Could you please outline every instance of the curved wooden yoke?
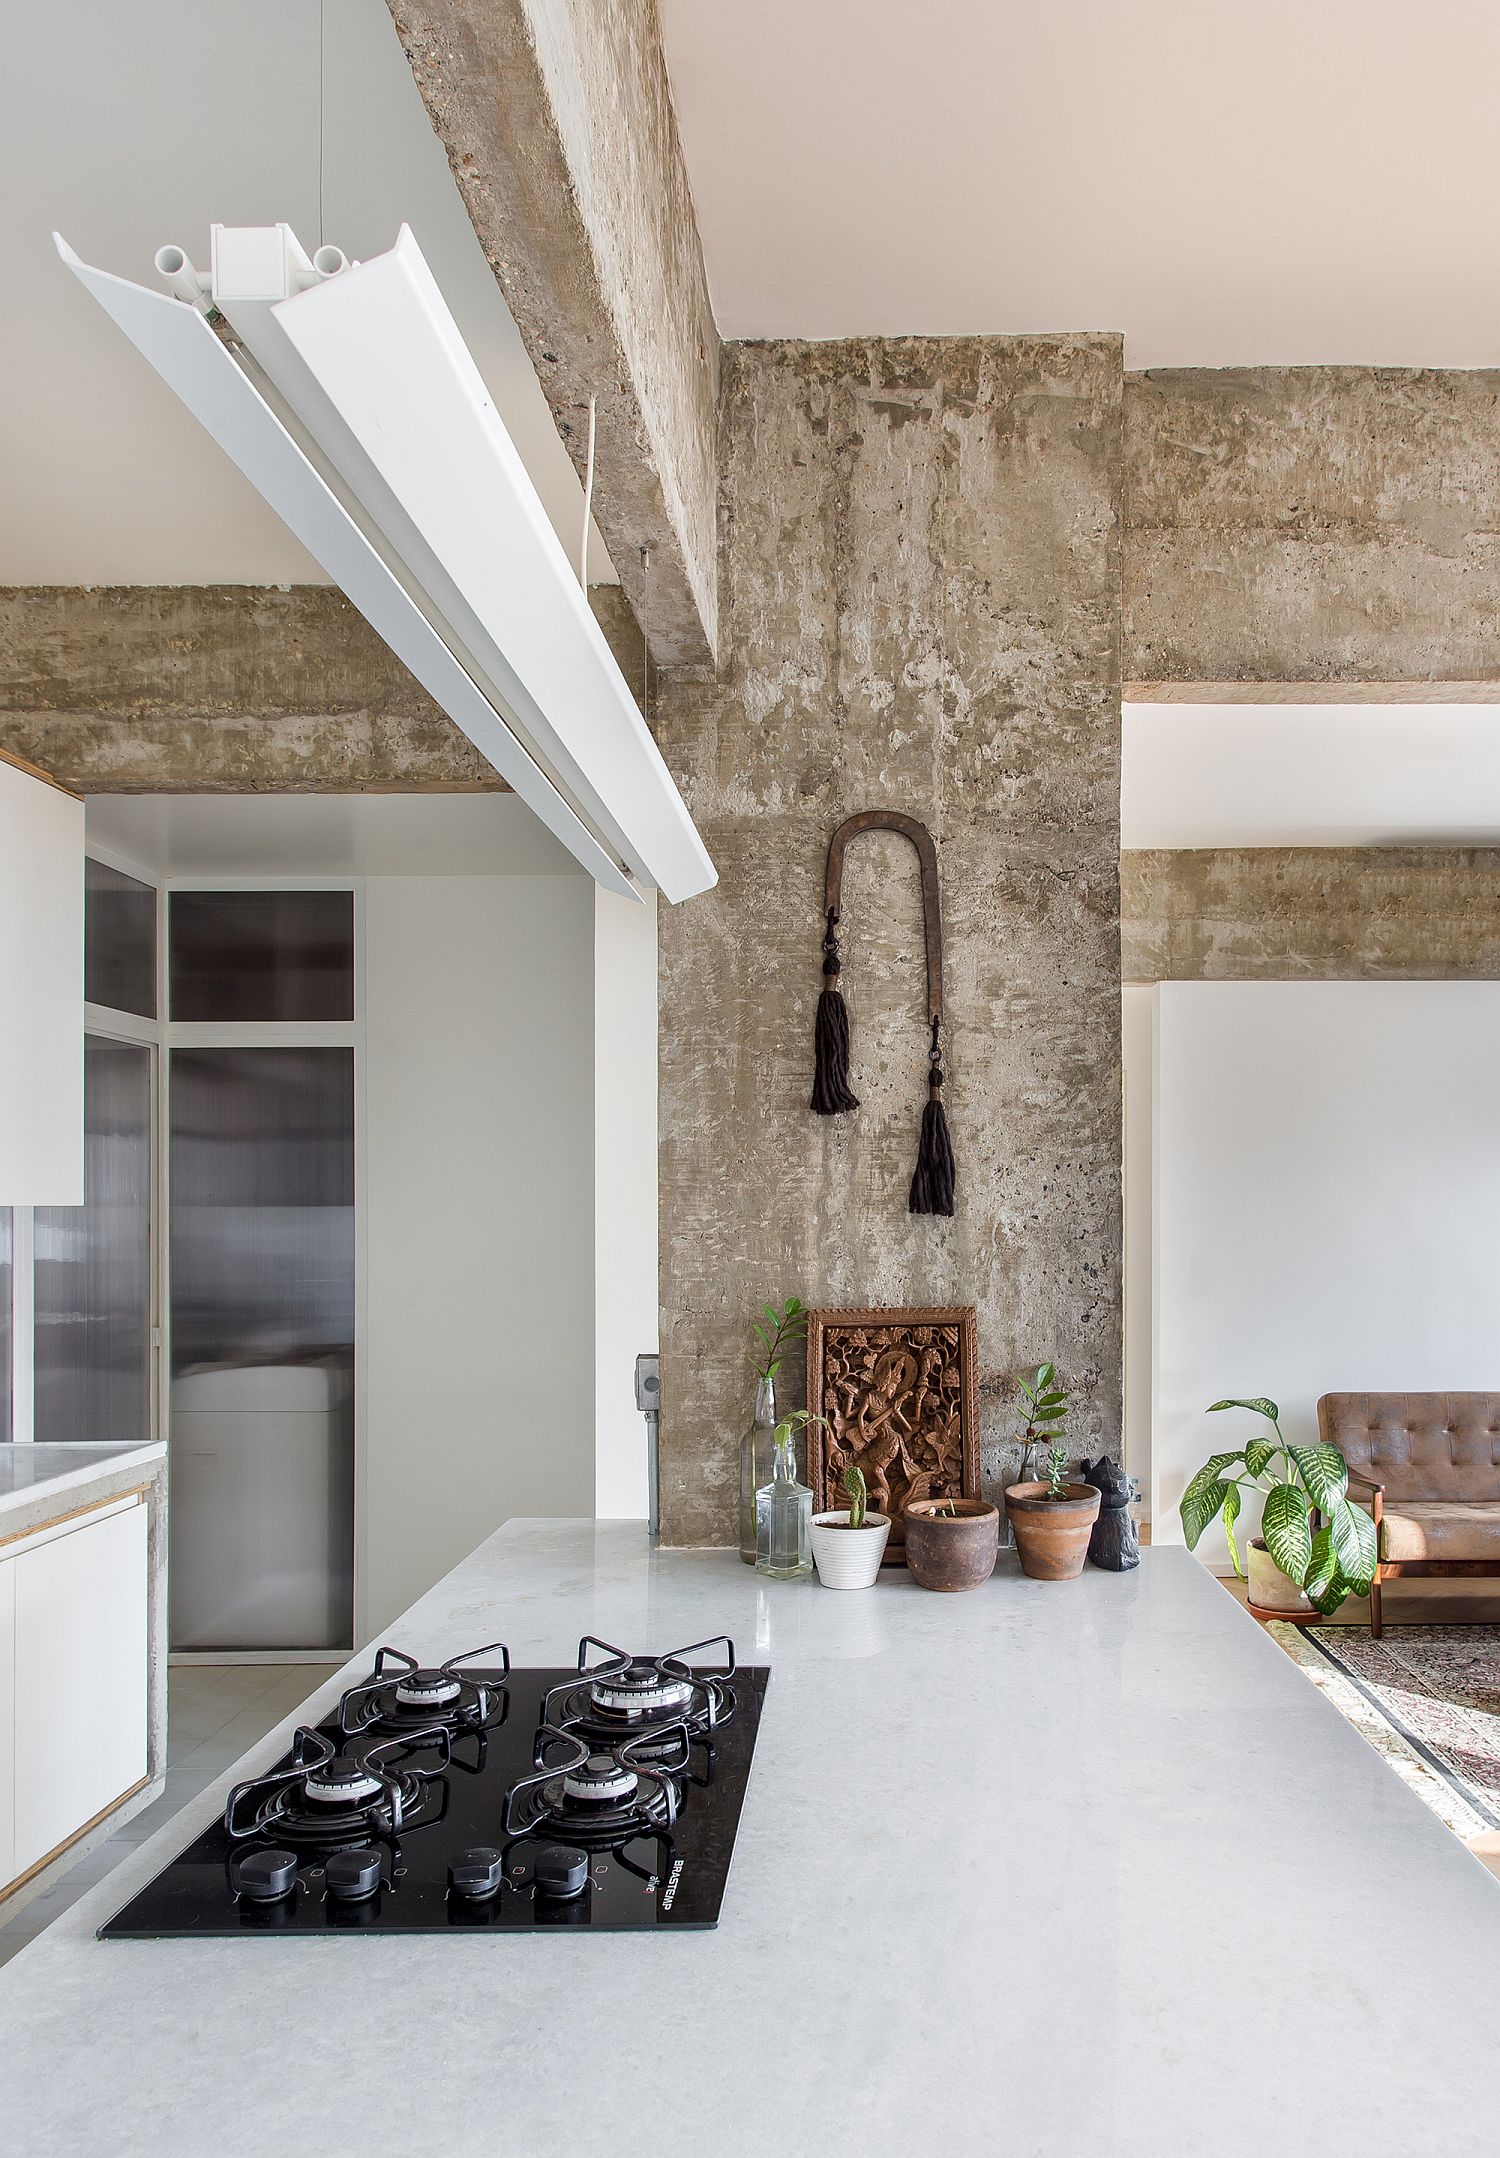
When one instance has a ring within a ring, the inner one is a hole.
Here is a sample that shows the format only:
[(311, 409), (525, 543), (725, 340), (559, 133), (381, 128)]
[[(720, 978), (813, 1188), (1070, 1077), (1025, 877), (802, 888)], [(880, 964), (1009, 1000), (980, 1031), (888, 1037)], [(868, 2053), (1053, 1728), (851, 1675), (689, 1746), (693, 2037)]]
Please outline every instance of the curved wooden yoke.
[(868, 830), (890, 830), (907, 838), (915, 848), (920, 862), (925, 934), (929, 1022), (938, 1026), (942, 1017), (942, 937), (937, 856), (929, 829), (916, 819), (897, 812), (874, 810), (854, 814), (836, 829), (829, 843), (825, 883), (825, 912), (830, 931), (838, 925), (844, 857), (849, 842)]

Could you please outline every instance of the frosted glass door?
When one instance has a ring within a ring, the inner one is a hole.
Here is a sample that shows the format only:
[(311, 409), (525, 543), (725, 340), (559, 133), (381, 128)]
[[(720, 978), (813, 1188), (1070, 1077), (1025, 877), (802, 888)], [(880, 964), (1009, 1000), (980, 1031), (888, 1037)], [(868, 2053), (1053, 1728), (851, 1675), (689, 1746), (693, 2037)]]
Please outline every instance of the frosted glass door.
[(35, 1439), (39, 1442), (66, 1441), (145, 1443), (152, 1435), (152, 1048), (90, 1034), (85, 1043), (85, 1200), (82, 1206), (38, 1208), (35, 1215)]
[(349, 1646), (352, 1626), (354, 1265), (354, 1078), (352, 1049), (279, 1046), (173, 1050), (171, 1065), (171, 1640), (175, 1648), (309, 1648)]

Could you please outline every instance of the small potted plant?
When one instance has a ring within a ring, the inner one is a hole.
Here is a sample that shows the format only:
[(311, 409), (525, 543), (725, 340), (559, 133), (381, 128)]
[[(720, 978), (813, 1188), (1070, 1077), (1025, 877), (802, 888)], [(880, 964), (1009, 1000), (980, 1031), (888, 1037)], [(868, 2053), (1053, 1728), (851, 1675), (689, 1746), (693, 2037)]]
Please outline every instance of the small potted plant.
[(866, 1482), (859, 1466), (850, 1466), (843, 1471), (842, 1486), (850, 1501), (847, 1508), (814, 1514), (811, 1524), (812, 1554), (821, 1584), (831, 1589), (861, 1589), (873, 1586), (878, 1577), (891, 1525), (889, 1517), (868, 1511)]
[(1254, 1611), (1291, 1617), (1333, 1614), (1348, 1597), (1368, 1595), (1378, 1559), (1372, 1518), (1348, 1500), (1348, 1468), (1340, 1449), (1328, 1443), (1290, 1444), (1281, 1435), (1278, 1404), (1265, 1397), (1217, 1400), (1208, 1413), (1243, 1407), (1265, 1419), (1275, 1436), (1248, 1439), (1241, 1448), (1211, 1456), (1190, 1481), (1178, 1506), (1188, 1548), (1195, 1548), (1209, 1521), (1220, 1518), (1236, 1576), (1245, 1577), (1234, 1532), (1245, 1490), (1264, 1494), (1262, 1534), (1248, 1543), (1248, 1602)]
[(1069, 1479), (1066, 1449), (1055, 1442), (1046, 1449), (1044, 1479), (1010, 1485), (1005, 1494), (1022, 1569), (1028, 1577), (1043, 1580), (1073, 1579), (1081, 1574), (1093, 1526), (1098, 1517), (1102, 1495), (1098, 1487)]
[(998, 1552), (999, 1508), (986, 1500), (961, 1497), (909, 1501), (902, 1510), (908, 1571), (921, 1588), (942, 1592), (955, 1592), (975, 1588), (991, 1578)]

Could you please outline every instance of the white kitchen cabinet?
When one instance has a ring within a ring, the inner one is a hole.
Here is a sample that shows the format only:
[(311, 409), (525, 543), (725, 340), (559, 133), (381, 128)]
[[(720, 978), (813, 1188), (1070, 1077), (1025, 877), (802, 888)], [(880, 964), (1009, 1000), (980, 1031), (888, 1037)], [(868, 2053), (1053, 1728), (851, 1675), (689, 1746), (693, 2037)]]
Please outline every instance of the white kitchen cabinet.
[(12, 1565), (0, 1564), (0, 1888), (18, 1871), (14, 1862), (14, 1659), (15, 1571)]
[(24, 1875), (142, 1782), (148, 1770), (148, 1632), (147, 1505), (131, 1499), (91, 1520), (87, 1515), (23, 1541), (13, 1557), (0, 1556), (0, 1575), (10, 1576), (13, 1605), (13, 1833), (9, 1870), (0, 1868), (0, 1881)]
[(0, 1061), (0, 1205), (75, 1205), (83, 1202), (84, 806), (81, 799), (0, 752), (0, 1022), (7, 1049)]

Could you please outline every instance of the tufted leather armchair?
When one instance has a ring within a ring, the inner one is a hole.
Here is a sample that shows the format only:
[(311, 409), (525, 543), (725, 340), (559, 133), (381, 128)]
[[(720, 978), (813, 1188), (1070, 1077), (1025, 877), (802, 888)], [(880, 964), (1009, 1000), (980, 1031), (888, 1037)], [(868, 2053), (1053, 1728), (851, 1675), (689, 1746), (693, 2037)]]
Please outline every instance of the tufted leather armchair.
[(1403, 1576), (1500, 1575), (1500, 1393), (1407, 1394), (1337, 1393), (1324, 1395), (1318, 1403), (1320, 1436), (1340, 1448), (1350, 1469), (1350, 1497), (1368, 1505), (1376, 1526), (1379, 1563), (1370, 1598), (1372, 1636), (1382, 1632), (1381, 1580)]

